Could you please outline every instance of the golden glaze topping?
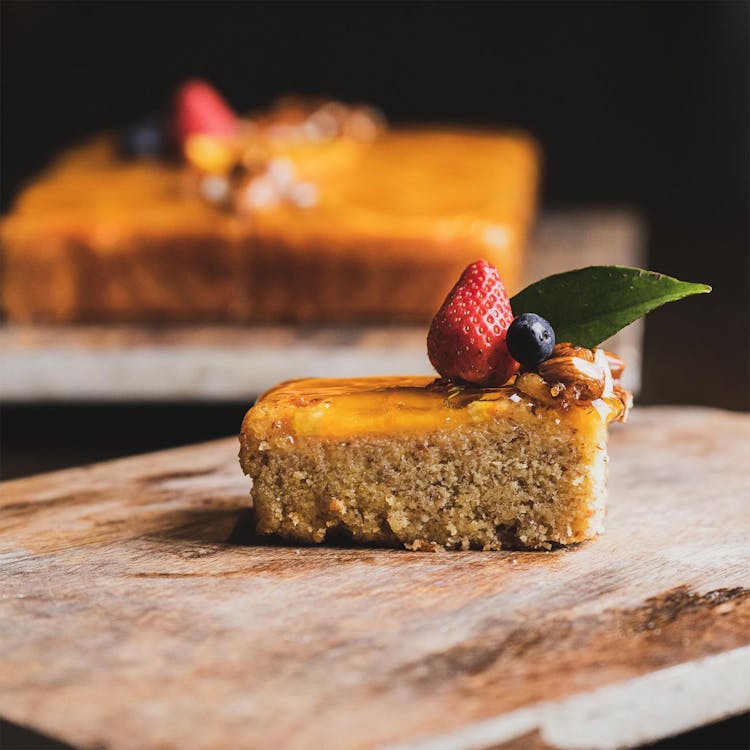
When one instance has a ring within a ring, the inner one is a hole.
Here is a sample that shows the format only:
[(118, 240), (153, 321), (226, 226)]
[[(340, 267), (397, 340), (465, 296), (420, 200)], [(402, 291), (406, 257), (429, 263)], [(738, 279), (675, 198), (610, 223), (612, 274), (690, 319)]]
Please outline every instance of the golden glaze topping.
[(482, 389), (458, 386), (428, 377), (381, 377), (354, 379), (305, 379), (282, 384), (264, 395), (255, 409), (269, 408), (272, 412), (283, 415), (277, 426), (289, 435), (311, 435), (337, 437), (360, 433), (383, 434), (398, 432), (426, 432), (440, 430), (485, 419), (505, 403), (524, 402), (531, 408), (533, 402), (509, 388)]
[(520, 408), (542, 415), (552, 412), (558, 418), (575, 423), (579, 418), (585, 420), (596, 414), (604, 422), (622, 418), (624, 411), (623, 403), (613, 392), (587, 402), (579, 401), (574, 404), (551, 396), (549, 384), (536, 373), (523, 373), (504, 387), (485, 388), (462, 385), (429, 377), (381, 377), (350, 379), (304, 379), (282, 383), (266, 393), (247, 416), (250, 428), (256, 418), (262, 423), (265, 413), (276, 416), (275, 427), (292, 441), (296, 436), (341, 437), (356, 434), (385, 434), (401, 432), (431, 432), (502, 417), (504, 413)]
[[(112, 138), (99, 138), (66, 153), (49, 170), (44, 178), (27, 188), (4, 223), (4, 239), (14, 242), (48, 233), (53, 237), (73, 235), (96, 245), (99, 252), (116, 251), (132, 233), (133, 217), (137, 215), (139, 231), (149, 237), (173, 237), (177, 226), (183, 234), (225, 236), (227, 243), (249, 237), (263, 239), (281, 234), (293, 245), (302, 237), (325, 236), (333, 247), (339, 238), (348, 244), (365, 245), (373, 238), (393, 236), (404, 242), (420, 242), (430, 237), (434, 251), (447, 260), (455, 255), (455, 242), (466, 252), (502, 265), (510, 276), (517, 275), (518, 253), (532, 208), (536, 184), (536, 149), (532, 142), (522, 134), (399, 128), (389, 130), (370, 144), (342, 138), (317, 143), (275, 142), (268, 147), (276, 166), (271, 179), (285, 184), (291, 164), (294, 184), (317, 186), (314, 206), (303, 210), (300, 206), (313, 201), (306, 188), (289, 200), (273, 201), (247, 221), (238, 213), (220, 208), (228, 193), (214, 180), (202, 185), (181, 166), (170, 162), (120, 159)], [(199, 159), (225, 166), (227, 158), (198, 141)], [(250, 202), (264, 199), (265, 189), (251, 190)], [(236, 175), (242, 185), (256, 173), (249, 163), (247, 175)], [(201, 189), (215, 201), (201, 197)]]
[(564, 342), (556, 345), (550, 358), (539, 364), (532, 372), (522, 371), (517, 378), (515, 386), (526, 392), (532, 393), (541, 400), (552, 398), (564, 409), (589, 404), (600, 410), (602, 402), (609, 407), (605, 417), (607, 421), (625, 421), (632, 404), (632, 394), (621, 387), (619, 380), (626, 366), (624, 360), (616, 354), (600, 349), (589, 349)]

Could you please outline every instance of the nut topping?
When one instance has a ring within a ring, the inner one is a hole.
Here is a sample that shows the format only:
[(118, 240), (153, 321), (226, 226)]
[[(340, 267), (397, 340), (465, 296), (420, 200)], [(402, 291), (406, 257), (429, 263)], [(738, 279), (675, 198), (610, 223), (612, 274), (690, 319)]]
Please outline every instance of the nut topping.
[(592, 350), (566, 342), (562, 342), (555, 345), (551, 358), (566, 357), (577, 357), (594, 363), (594, 353)]
[(361, 142), (371, 142), (385, 130), (385, 121), (379, 112), (369, 107), (316, 99), (292, 98), (281, 99), (270, 111), (237, 121), (236, 133), (197, 133), (186, 137), (183, 149), (186, 163), (185, 187), (216, 207), (241, 215), (251, 215), (258, 211), (275, 208), (283, 205), (301, 209), (311, 208), (320, 201), (320, 186), (297, 177), (292, 162), (275, 156), (274, 143), (312, 143), (340, 138)]
[(320, 142), (345, 137), (362, 142), (370, 142), (377, 138), (385, 129), (385, 119), (379, 111), (369, 106), (351, 105), (319, 98), (293, 97), (280, 98), (267, 112), (253, 116), (251, 121), (258, 131), (274, 140), (304, 142)]
[[(538, 365), (537, 369), (542, 378), (554, 387), (557, 383), (565, 386), (565, 393), (570, 395), (573, 401), (588, 401), (600, 398), (604, 392), (605, 388), (606, 375), (601, 366), (586, 358), (568, 355), (558, 356), (555, 350), (555, 356)], [(594, 354), (589, 350), (584, 350), (589, 352), (593, 361)], [(563, 392), (555, 388), (558, 393)]]
[[(540, 375), (535, 372), (524, 371), (519, 373), (514, 383), (514, 387), (519, 391), (537, 401), (550, 406), (552, 406), (562, 403), (558, 400), (555, 400), (556, 395), (551, 392), (552, 390), (549, 385)], [(564, 390), (565, 386), (560, 384), (560, 387)]]
[(602, 349), (590, 349), (563, 342), (555, 346), (552, 357), (542, 362), (533, 371), (522, 369), (514, 384), (517, 389), (544, 403), (557, 403), (563, 408), (597, 402), (594, 406), (601, 412), (603, 408), (609, 420), (625, 421), (632, 404), (632, 394), (620, 386), (613, 374), (620, 375), (625, 367), (624, 361), (618, 356)]
[(631, 392), (619, 385), (614, 385), (613, 390), (614, 397), (620, 400), (624, 407), (622, 421), (625, 421), (628, 413), (633, 405), (633, 396)]
[(594, 350), (594, 362), (601, 369), (604, 374), (605, 379), (604, 384), (604, 388), (602, 396), (606, 398), (613, 396), (613, 387), (614, 383), (607, 357), (604, 350), (598, 348)]
[(613, 380), (619, 380), (621, 377), (626, 366), (625, 360), (615, 353), (605, 350), (603, 350), (608, 361)]

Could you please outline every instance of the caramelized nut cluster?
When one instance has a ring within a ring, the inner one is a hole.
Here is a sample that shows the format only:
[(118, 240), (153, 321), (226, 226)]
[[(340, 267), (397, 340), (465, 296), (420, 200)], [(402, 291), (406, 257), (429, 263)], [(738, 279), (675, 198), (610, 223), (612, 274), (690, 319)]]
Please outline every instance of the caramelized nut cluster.
[(600, 349), (589, 349), (564, 342), (556, 345), (550, 358), (539, 364), (534, 371), (521, 372), (516, 382), (516, 387), (538, 398), (542, 397), (551, 398), (565, 407), (572, 404), (580, 405), (602, 399), (621, 403), (621, 419), (625, 418), (632, 404), (632, 395), (620, 385), (619, 381), (625, 367), (625, 361), (616, 354)]
[(245, 147), (236, 141), (201, 135), (189, 138), (185, 150), (189, 168), (190, 190), (197, 190), (201, 198), (218, 207), (239, 214), (244, 214), (285, 204), (305, 209), (314, 205), (318, 202), (318, 190), (314, 184), (301, 181), (296, 176), (294, 165), (287, 159), (273, 157), (259, 146)]
[(339, 102), (317, 98), (293, 97), (285, 97), (278, 100), (268, 113), (255, 116), (249, 120), (249, 128), (259, 130), (266, 136), (275, 140), (318, 142), (343, 137), (363, 142), (370, 142), (379, 136), (385, 128), (385, 120), (382, 114), (374, 108), (363, 105), (349, 105)]
[(230, 175), (232, 200), (232, 208), (238, 213), (249, 213), (258, 209), (274, 207), (283, 203), (301, 208), (309, 208), (318, 202), (318, 192), (315, 184), (299, 181), (296, 176), (294, 166), (291, 161), (281, 158), (274, 158), (266, 162), (242, 163), (237, 164)]
[(277, 143), (319, 142), (342, 137), (364, 142), (373, 141), (385, 127), (383, 118), (376, 110), (362, 106), (349, 106), (338, 102), (315, 99), (287, 98), (278, 101), (270, 112), (245, 119), (236, 138), (200, 134), (188, 138), (184, 147), (188, 168), (188, 188), (213, 205), (237, 214), (250, 214), (256, 211), (286, 205), (307, 209), (318, 203), (319, 191), (315, 184), (299, 180), (291, 161), (273, 155), (271, 145)]

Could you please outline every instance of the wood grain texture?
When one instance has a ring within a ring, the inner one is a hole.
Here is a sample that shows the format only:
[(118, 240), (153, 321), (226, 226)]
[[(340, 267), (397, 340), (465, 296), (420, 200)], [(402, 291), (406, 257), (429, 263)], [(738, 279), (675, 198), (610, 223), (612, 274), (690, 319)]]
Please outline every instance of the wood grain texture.
[[(709, 410), (636, 408), (631, 423), (612, 429), (609, 528), (602, 538), (579, 547), (543, 553), (412, 553), (398, 550), (293, 547), (252, 539), (247, 482), (238, 469), (234, 439), (3, 483), (0, 515), (0, 715), (85, 748), (160, 750), (171, 748), (374, 748), (594, 747), (585, 721), (563, 721), (567, 717), (610, 712), (622, 720), (606, 724), (610, 746), (634, 744), (750, 707), (746, 675), (750, 637), (750, 416)], [(654, 720), (655, 695), (676, 689)], [(686, 713), (684, 700), (697, 702)]]
[[(217, 399), (249, 400), (281, 380), (305, 376), (337, 377), (433, 373), (425, 348), (426, 326), (335, 326), (145, 325), (52, 326), (7, 324), (0, 327), (0, 348), (3, 352), (3, 376), (0, 380), (0, 398), (22, 402), (30, 400)], [(526, 280), (530, 282), (548, 274), (592, 264), (643, 265), (643, 231), (637, 216), (624, 211), (605, 210), (543, 215), (533, 235)], [(623, 331), (607, 346), (621, 353), (629, 363), (624, 385), (637, 392), (640, 378), (641, 325), (637, 322)]]

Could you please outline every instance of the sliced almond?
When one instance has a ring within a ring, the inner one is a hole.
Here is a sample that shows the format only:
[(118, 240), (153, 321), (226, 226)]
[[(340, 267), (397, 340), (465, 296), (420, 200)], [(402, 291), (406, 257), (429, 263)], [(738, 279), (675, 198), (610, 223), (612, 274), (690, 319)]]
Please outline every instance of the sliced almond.
[(594, 352), (595, 357), (594, 359), (595, 363), (601, 368), (605, 376), (603, 396), (608, 397), (613, 396), (613, 377), (610, 369), (609, 360), (604, 350), (600, 349), (596, 349)]

